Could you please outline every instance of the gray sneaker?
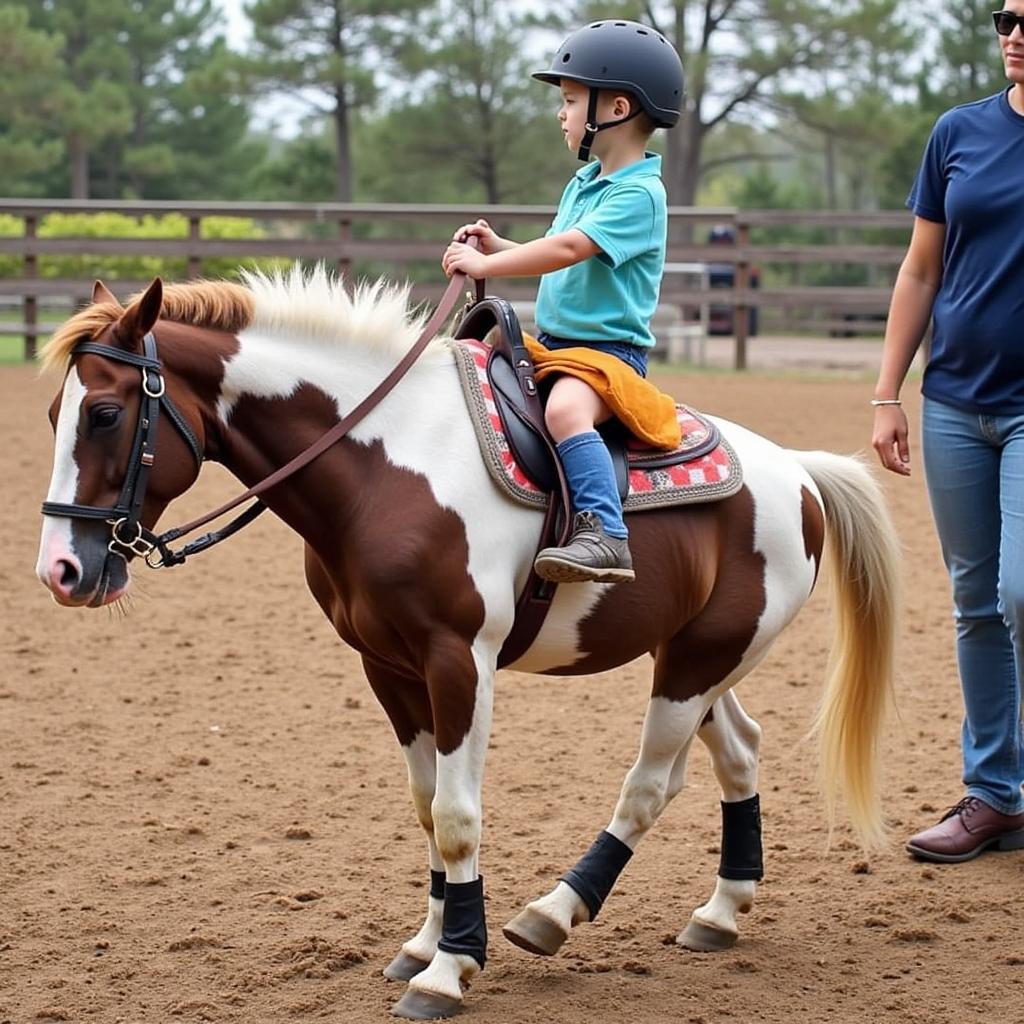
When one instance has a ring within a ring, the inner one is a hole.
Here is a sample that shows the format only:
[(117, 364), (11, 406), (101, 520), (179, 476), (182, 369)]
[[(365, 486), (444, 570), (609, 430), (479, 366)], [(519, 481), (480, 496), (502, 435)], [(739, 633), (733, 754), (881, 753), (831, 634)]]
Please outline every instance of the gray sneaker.
[(548, 547), (539, 552), (534, 564), (535, 571), (543, 579), (555, 582), (607, 582), (612, 583), (632, 581), (635, 577), (627, 539), (609, 536), (605, 531), (599, 517), (592, 511), (582, 511), (575, 514), (571, 536), (564, 547)]

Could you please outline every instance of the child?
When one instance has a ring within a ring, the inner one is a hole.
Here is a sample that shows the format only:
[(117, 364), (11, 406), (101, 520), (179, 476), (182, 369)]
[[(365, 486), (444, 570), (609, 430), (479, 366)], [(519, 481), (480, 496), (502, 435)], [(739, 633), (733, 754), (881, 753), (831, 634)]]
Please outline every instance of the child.
[[(549, 69), (532, 77), (560, 87), (563, 102), (557, 115), (567, 144), (587, 164), (567, 184), (552, 226), (544, 237), (520, 245), (498, 236), (483, 219), (460, 228), (442, 258), (446, 274), (461, 271), (474, 278), (542, 275), (536, 306), (539, 341), (549, 349), (584, 347), (612, 355), (646, 377), (647, 350), (655, 343), (648, 324), (657, 304), (665, 257), (667, 203), (660, 175), (661, 158), (645, 149), (656, 127), (671, 127), (678, 120), (683, 94), (683, 71), (677, 52), (659, 33), (631, 21), (600, 21), (574, 32), (562, 43)], [(576, 377), (561, 374), (551, 388), (545, 415), (546, 424), (556, 442), (572, 495), (575, 514), (567, 546), (541, 550), (534, 565), (539, 576), (558, 582), (584, 581), (621, 582), (635, 578), (610, 454), (594, 426), (610, 418), (611, 412), (598, 392)], [(479, 251), (461, 241), (472, 234), (479, 239)]]

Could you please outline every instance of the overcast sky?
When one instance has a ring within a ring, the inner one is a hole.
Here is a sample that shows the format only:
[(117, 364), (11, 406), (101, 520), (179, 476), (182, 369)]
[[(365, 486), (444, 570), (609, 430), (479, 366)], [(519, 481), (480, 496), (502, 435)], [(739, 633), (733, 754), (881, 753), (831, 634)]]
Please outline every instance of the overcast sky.
[(243, 11), (243, 0), (217, 0), (226, 16), (229, 28), (228, 37), (232, 45), (236, 46), (249, 36), (249, 21)]

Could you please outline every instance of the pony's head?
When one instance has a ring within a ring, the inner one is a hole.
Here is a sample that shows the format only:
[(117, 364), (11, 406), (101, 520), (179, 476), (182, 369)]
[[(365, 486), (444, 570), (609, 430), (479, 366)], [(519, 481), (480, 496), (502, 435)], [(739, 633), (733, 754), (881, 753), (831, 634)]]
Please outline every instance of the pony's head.
[[(203, 451), (202, 426), (186, 401), (180, 408), (170, 403), (153, 331), (161, 312), (164, 289), (158, 278), (125, 309), (100, 281), (95, 284), (91, 305), (74, 316), (56, 332), (43, 353), (44, 366), (65, 366), (64, 384), (50, 405), (49, 416), (55, 432), (54, 464), (46, 505), (36, 574), (60, 604), (98, 606), (114, 602), (129, 589), (128, 561), (136, 554), (145, 554), (144, 536), (171, 499), (184, 491), (196, 478)], [(176, 425), (167, 413), (168, 406), (185, 421)], [(159, 460), (156, 456), (156, 434), (160, 435)]]
[[(97, 606), (115, 601), (129, 588), (128, 562), (134, 555), (148, 555), (156, 539), (150, 530), (168, 503), (192, 484), (206, 452), (219, 458), (222, 432), (239, 395), (252, 393), (268, 400), (287, 397), (302, 378), (317, 383), (317, 368), (342, 366), (333, 350), (365, 350), (374, 368), (407, 351), (420, 332), (426, 314), (408, 311), (408, 289), (377, 283), (360, 284), (351, 296), (321, 267), (306, 274), (297, 266), (289, 274), (244, 274), (245, 285), (206, 281), (164, 285), (158, 279), (126, 308), (98, 281), (90, 304), (56, 332), (43, 351), (43, 365), (65, 371), (64, 385), (49, 410), (56, 437), (53, 474), (46, 503), (37, 574), (60, 604)], [(345, 377), (356, 376), (350, 363), (345, 363)], [(269, 369), (259, 361), (272, 352)]]

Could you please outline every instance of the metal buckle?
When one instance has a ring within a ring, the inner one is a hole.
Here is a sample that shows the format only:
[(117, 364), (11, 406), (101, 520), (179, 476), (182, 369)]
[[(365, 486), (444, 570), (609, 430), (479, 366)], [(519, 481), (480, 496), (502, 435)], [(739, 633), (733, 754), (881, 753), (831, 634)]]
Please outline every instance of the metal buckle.
[[(150, 550), (144, 557), (147, 566), (153, 569), (164, 567), (165, 563), (163, 555), (155, 545), (151, 545)], [(154, 559), (154, 553), (156, 557)]]
[(108, 544), (108, 550), (116, 554), (121, 553), (114, 549), (115, 544), (148, 561), (148, 556), (156, 545), (142, 537), (142, 528), (140, 523), (135, 522), (136, 534), (131, 540), (124, 540), (119, 535), (120, 528), (130, 520), (126, 517), (116, 520), (108, 520), (112, 526), (112, 539)]

